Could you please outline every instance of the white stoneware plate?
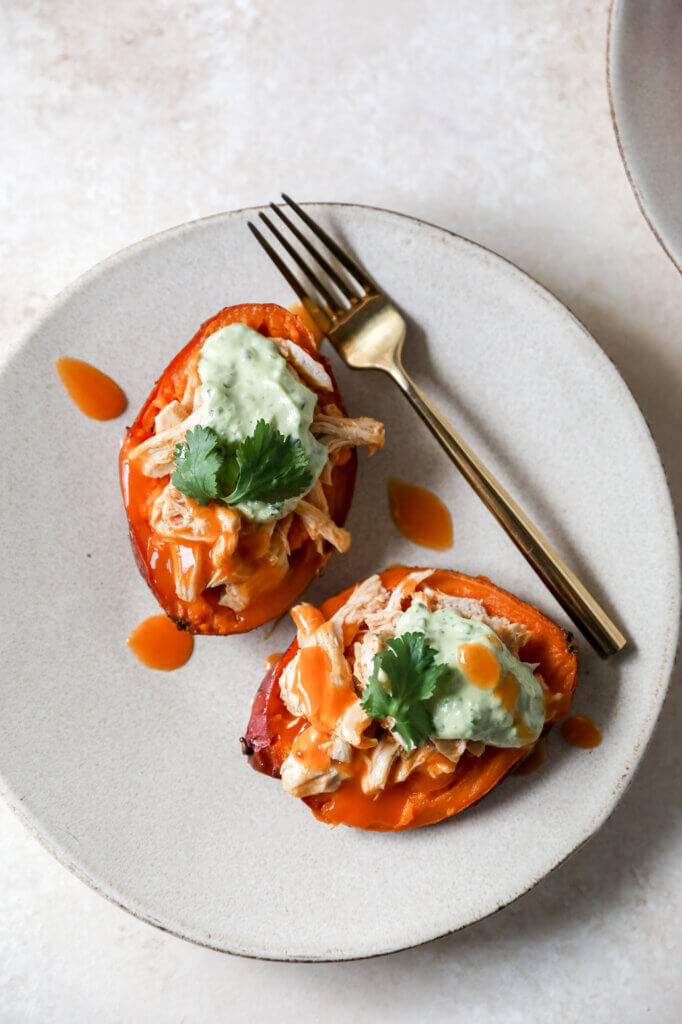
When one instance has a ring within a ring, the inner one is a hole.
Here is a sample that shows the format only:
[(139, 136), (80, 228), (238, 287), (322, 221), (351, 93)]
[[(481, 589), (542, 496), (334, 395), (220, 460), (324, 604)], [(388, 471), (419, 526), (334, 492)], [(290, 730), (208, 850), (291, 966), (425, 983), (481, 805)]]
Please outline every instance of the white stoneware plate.
[(607, 63), (612, 116), (621, 154), (629, 180), (641, 209), (657, 238), (678, 269), (682, 270), (682, 122), (679, 97), (682, 93), (682, 6), (678, 0), (614, 0), (611, 10)]
[[(133, 564), (117, 478), (118, 439), (170, 357), (222, 306), (245, 301), (291, 302), (292, 296), (246, 230), (249, 211), (221, 215), (178, 228), (133, 246), (95, 268), (58, 298), (0, 375), (0, 407), (3, 411), (2, 508), (4, 621), (1, 639), (0, 775), (7, 800), (55, 855), (83, 880), (136, 915), (193, 941), (236, 953), (283, 959), (343, 959), (377, 954), (419, 943), (477, 920), (518, 897), (586, 840), (612, 811), (644, 749), (665, 692), (675, 648), (679, 589), (675, 527), (664, 475), (647, 426), (617, 371), (573, 316), (538, 284), (498, 256), (439, 228), (381, 210), (319, 204), (313, 211), (362, 260), (410, 318), (407, 367), (609, 608), (630, 639), (628, 653), (604, 664), (581, 642), (581, 675), (575, 707), (601, 723), (605, 741), (592, 752), (575, 751), (554, 734), (547, 765), (533, 776), (509, 778), (478, 806), (441, 825), (403, 834), (376, 834), (323, 826), (275, 781), (251, 771), (239, 745), (268, 652), (284, 649), (293, 635), (289, 620), (241, 637), (199, 639), (188, 665), (172, 674), (158, 673), (140, 666), (124, 644), (128, 631), (157, 607)], [(522, 558), (443, 455), (387, 377), (336, 368), (351, 414), (368, 414), (386, 421), (386, 449), (361, 464), (350, 524), (354, 541), (349, 555), (335, 558), (307, 594), (315, 603), (390, 563), (430, 564), (483, 574), (569, 624)], [(415, 547), (395, 533), (388, 515), (385, 483), (392, 474), (435, 489), (453, 510), (455, 547), (438, 555)], [(84, 358), (111, 374), (129, 394), (129, 411), (113, 424), (89, 421), (69, 402), (52, 367), (60, 353)]]

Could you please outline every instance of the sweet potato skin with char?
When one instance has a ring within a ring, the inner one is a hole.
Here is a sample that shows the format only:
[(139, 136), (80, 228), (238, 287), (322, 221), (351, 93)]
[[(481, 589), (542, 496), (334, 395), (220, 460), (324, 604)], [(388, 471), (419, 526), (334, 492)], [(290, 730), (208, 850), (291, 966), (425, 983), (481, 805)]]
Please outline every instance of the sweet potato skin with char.
[[(464, 753), (453, 773), (437, 785), (416, 773), (404, 782), (389, 787), (377, 797), (367, 796), (351, 783), (344, 783), (334, 792), (303, 798), (319, 821), (333, 825), (343, 824), (375, 831), (400, 831), (433, 824), (460, 812), (477, 801), (497, 785), (511, 769), (529, 754), (528, 748), (508, 749), (488, 747), (479, 758)], [(526, 625), (533, 635), (520, 651), (521, 660), (537, 664), (547, 687), (560, 698), (562, 715), (567, 713), (577, 682), (577, 655), (570, 636), (537, 609), (496, 586), (484, 577), (472, 577), (453, 571), (437, 570), (425, 581), (431, 587), (452, 595), (479, 600), (488, 614)], [(280, 696), (278, 680), (285, 666), (297, 654), (298, 644), (295, 639), (277, 664), (267, 673), (254, 700), (251, 717), (242, 745), (253, 769), (278, 778), (281, 767), (302, 724), (289, 713)], [(390, 592), (414, 568), (395, 567), (381, 573), (382, 584)], [(353, 587), (326, 602), (321, 609), (327, 619), (348, 599)]]
[[(325, 393), (325, 400), (338, 406), (344, 416), (345, 407), (328, 361), (319, 353), (313, 337), (297, 316), (276, 304), (244, 304), (226, 308), (204, 323), (189, 343), (176, 355), (158, 380), (131, 427), (127, 429), (119, 459), (120, 480), (133, 552), (137, 566), (162, 608), (179, 626), (193, 633), (226, 635), (249, 631), (286, 612), (323, 567), (334, 549), (325, 541), (321, 555), (308, 537), (292, 552), (287, 573), (283, 580), (259, 595), (240, 613), (218, 604), (219, 588), (204, 591), (196, 602), (188, 603), (178, 599), (169, 566), (168, 545), (153, 538), (149, 520), (150, 499), (161, 481), (164, 485), (168, 478), (152, 479), (143, 476), (128, 458), (128, 453), (152, 435), (156, 416), (170, 401), (182, 399), (188, 375), (196, 369), (203, 343), (210, 334), (232, 323), (243, 323), (267, 337), (284, 337), (303, 348), (326, 370), (333, 383), (333, 391)], [(343, 525), (350, 509), (356, 477), (357, 459), (355, 451), (350, 449), (345, 461), (334, 466), (331, 487), (324, 487), (331, 516), (338, 525)]]

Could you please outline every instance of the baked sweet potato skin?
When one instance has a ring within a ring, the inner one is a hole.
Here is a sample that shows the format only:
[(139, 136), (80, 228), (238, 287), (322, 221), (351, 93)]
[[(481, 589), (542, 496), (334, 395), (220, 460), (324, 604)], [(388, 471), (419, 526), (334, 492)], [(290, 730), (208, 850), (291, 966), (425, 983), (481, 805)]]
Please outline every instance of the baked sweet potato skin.
[[(219, 590), (207, 590), (193, 603), (182, 602), (177, 596), (163, 542), (150, 543), (152, 534), (149, 524), (149, 506), (158, 486), (168, 481), (143, 477), (129, 460), (128, 453), (152, 434), (157, 413), (173, 400), (182, 398), (188, 374), (196, 369), (203, 343), (210, 334), (232, 323), (244, 323), (268, 337), (285, 337), (305, 349), (327, 370), (335, 389), (325, 393), (326, 400), (337, 405), (345, 416), (345, 407), (329, 363), (318, 351), (311, 334), (296, 315), (275, 304), (244, 304), (226, 308), (204, 323), (192, 339), (174, 358), (159, 378), (131, 427), (127, 429), (119, 457), (120, 480), (132, 548), (137, 566), (163, 610), (181, 627), (193, 633), (229, 635), (249, 631), (286, 612), (325, 565), (334, 550), (326, 541), (323, 553), (318, 553), (313, 542), (307, 537), (292, 553), (287, 574), (281, 582), (258, 595), (242, 613), (218, 605)], [(334, 467), (331, 487), (324, 487), (331, 515), (339, 525), (343, 525), (350, 509), (355, 484), (357, 461), (355, 450), (350, 450), (346, 461)]]
[[(527, 756), (528, 749), (505, 749), (488, 747), (479, 758), (465, 753), (445, 784), (415, 772), (406, 782), (390, 787), (377, 797), (366, 797), (352, 778), (335, 792), (304, 798), (317, 819), (332, 825), (344, 824), (374, 831), (400, 831), (433, 824), (460, 812), (480, 799), (500, 782), (510, 770)], [(523, 660), (538, 664), (548, 689), (561, 698), (561, 713), (567, 713), (577, 682), (577, 655), (570, 636), (537, 609), (493, 584), (485, 577), (471, 577), (454, 571), (436, 570), (427, 581), (429, 585), (452, 595), (480, 600), (489, 615), (496, 615), (527, 626), (533, 635), (519, 653)], [(253, 704), (251, 718), (242, 744), (252, 766), (258, 771), (277, 777), (301, 723), (289, 714), (280, 696), (278, 680), (284, 667), (296, 654), (298, 647), (295, 639), (288, 650), (264, 678)], [(414, 568), (394, 567), (380, 574), (384, 585), (390, 591)], [(353, 587), (324, 603), (322, 610), (327, 619), (346, 601)]]

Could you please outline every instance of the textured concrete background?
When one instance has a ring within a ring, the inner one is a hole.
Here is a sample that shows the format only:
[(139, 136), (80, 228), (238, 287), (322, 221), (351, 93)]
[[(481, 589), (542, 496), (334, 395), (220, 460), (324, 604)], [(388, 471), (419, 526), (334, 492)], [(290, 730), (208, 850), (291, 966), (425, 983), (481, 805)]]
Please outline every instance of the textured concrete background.
[[(123, 246), (184, 220), (271, 200), (284, 187), (299, 199), (351, 201), (389, 207), (440, 223), (500, 251), (539, 279), (572, 308), (611, 356), (637, 397), (659, 445), (679, 509), (681, 501), (682, 279), (658, 247), (630, 194), (611, 129), (605, 81), (607, 0), (363, 0), (237, 0), (96, 3), (85, 0), (6, 0), (0, 7), (0, 177), (2, 280), (0, 291), (0, 353), (8, 352), (53, 294), (88, 267)], [(4, 806), (0, 806), (0, 1020), (5, 1021), (224, 1021), (276, 1016), (280, 1021), (394, 1019), (482, 1022), (679, 1020), (682, 1001), (681, 761), (682, 698), (675, 679), (647, 758), (609, 824), (584, 849), (517, 904), (464, 932), (405, 954), (345, 965), (285, 965), (240, 960), (190, 946), (135, 920), (91, 892), (49, 857)]]

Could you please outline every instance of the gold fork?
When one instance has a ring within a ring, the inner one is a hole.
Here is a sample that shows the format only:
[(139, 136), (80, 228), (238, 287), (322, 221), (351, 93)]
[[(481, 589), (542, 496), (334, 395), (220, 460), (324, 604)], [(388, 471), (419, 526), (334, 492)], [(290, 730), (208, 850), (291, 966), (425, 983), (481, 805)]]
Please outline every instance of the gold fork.
[[(289, 197), (283, 193), (285, 203), (326, 247), (357, 285), (353, 288), (280, 206), (270, 204), (271, 209), (327, 276), (324, 281), (267, 215), (261, 211), (259, 217), (322, 299), (321, 305), (314, 300), (279, 254), (253, 223), (249, 222), (249, 228), (320, 329), (326, 335), (349, 366), (355, 369), (377, 369), (388, 373), (402, 391), (453, 462), (583, 634), (603, 658), (621, 651), (627, 640), (597, 601), (564, 562), (541, 533), (471, 449), (408, 376), (402, 365), (402, 352), (407, 326), (398, 310), (380, 291), (367, 274), (309, 214)], [(342, 296), (345, 303), (334, 294), (333, 288)]]

